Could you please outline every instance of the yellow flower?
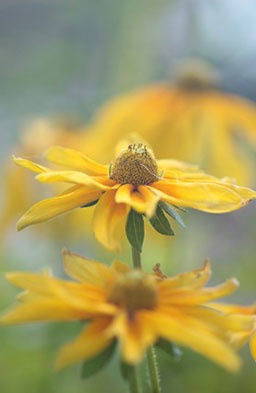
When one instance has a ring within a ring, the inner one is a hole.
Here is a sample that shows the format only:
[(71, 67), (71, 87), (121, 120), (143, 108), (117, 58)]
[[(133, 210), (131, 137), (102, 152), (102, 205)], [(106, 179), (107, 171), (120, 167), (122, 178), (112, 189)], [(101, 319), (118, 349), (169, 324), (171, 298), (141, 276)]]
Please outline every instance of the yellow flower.
[(242, 331), (232, 332), (230, 340), (233, 347), (239, 348), (246, 344), (250, 339), (250, 346), (251, 354), (256, 362), (256, 303), (250, 306), (243, 306), (235, 304), (220, 303), (222, 304), (211, 303), (210, 306), (226, 315), (242, 315), (253, 316), (254, 323), (250, 331), (241, 329)]
[[(237, 179), (238, 183), (244, 185), (254, 185), (255, 161), (251, 150), (256, 148), (256, 107), (253, 102), (238, 96), (222, 92), (216, 85), (215, 74), (206, 71), (197, 65), (189, 63), (179, 74), (174, 84), (168, 83), (155, 84), (116, 98), (106, 104), (99, 112), (92, 125), (92, 131), (88, 137), (87, 143), (90, 145), (91, 158), (109, 160), (113, 152), (113, 146), (132, 132), (140, 134), (152, 147), (159, 158), (171, 157), (176, 159), (198, 164), (206, 171), (218, 177), (228, 176)], [(97, 149), (94, 148), (98, 140)]]
[[(23, 131), (18, 145), (13, 149), (20, 155), (27, 157), (39, 157), (52, 145), (58, 144), (67, 147), (75, 148), (84, 143), (85, 130), (82, 127), (63, 119), (55, 120), (51, 120), (42, 118), (38, 118), (30, 123)], [(2, 174), (2, 179), (0, 217), (0, 236), (1, 242), (9, 229), (15, 223), (21, 212), (27, 210), (35, 201), (39, 196), (42, 191), (39, 187), (31, 182), (31, 174), (24, 171), (20, 168), (14, 165), (7, 159)], [(63, 225), (58, 225), (56, 220), (52, 233), (65, 235), (67, 232), (67, 228), (63, 231)], [(73, 225), (70, 235), (73, 235), (78, 228)], [(81, 233), (81, 228), (78, 229)]]
[(65, 182), (73, 185), (56, 197), (44, 200), (31, 207), (18, 222), (17, 228), (20, 230), (30, 225), (45, 221), (78, 207), (92, 205), (97, 203), (94, 214), (93, 223), (94, 232), (98, 241), (111, 251), (120, 249), (120, 239), (122, 235), (122, 227), (125, 222), (131, 208), (151, 219), (160, 200), (174, 205), (188, 207), (212, 213), (223, 213), (232, 211), (240, 208), (256, 197), (256, 193), (248, 188), (240, 187), (226, 180), (220, 180), (204, 173), (185, 163), (173, 160), (155, 160), (152, 151), (141, 145), (130, 145), (127, 149), (123, 150), (110, 167), (98, 164), (77, 151), (56, 146), (49, 149), (46, 154), (46, 158), (53, 163), (68, 168), (63, 170), (53, 170), (20, 158), (13, 158), (17, 164), (39, 173), (36, 177), (39, 182), (46, 183)]
[(156, 275), (145, 273), (139, 270), (132, 270), (116, 260), (111, 267), (64, 251), (64, 264), (66, 273), (77, 282), (72, 282), (53, 278), (49, 271), (38, 274), (20, 272), (7, 274), (7, 279), (13, 284), (25, 290), (18, 298), (18, 304), (5, 313), (1, 320), (2, 324), (6, 325), (36, 321), (51, 321), (88, 320), (89, 324), (74, 341), (62, 348), (57, 359), (57, 366), (61, 367), (96, 356), (116, 338), (120, 342), (121, 354), (125, 362), (132, 364), (140, 362), (147, 348), (161, 338), (186, 346), (216, 362), (231, 371), (236, 371), (240, 365), (239, 359), (228, 343), (228, 331), (250, 330), (253, 322), (249, 316), (225, 316), (208, 306), (207, 302), (232, 293), (237, 287), (237, 281), (233, 279), (214, 287), (204, 287), (210, 276), (210, 266), (208, 261), (203, 268), (162, 280)]

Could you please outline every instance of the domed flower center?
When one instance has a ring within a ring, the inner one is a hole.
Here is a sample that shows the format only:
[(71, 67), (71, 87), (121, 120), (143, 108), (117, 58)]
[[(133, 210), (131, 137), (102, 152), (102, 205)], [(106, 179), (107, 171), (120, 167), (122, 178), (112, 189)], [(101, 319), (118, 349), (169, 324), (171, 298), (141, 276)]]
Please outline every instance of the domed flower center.
[(108, 301), (124, 308), (129, 312), (132, 312), (141, 309), (152, 309), (157, 306), (158, 299), (158, 295), (156, 282), (154, 278), (140, 271), (133, 271), (119, 277), (116, 281), (111, 289), (109, 294)]
[(192, 91), (196, 90), (200, 91), (201, 90), (205, 90), (213, 88), (217, 88), (219, 83), (219, 78), (218, 74), (214, 68), (208, 64), (203, 62), (191, 62), (182, 66), (181, 66), (177, 75), (177, 84), (181, 87)]
[(153, 152), (141, 144), (137, 145), (129, 145), (128, 148), (120, 152), (120, 153), (114, 162), (111, 171), (111, 178), (118, 182), (120, 184), (133, 184), (134, 186), (145, 185), (150, 184), (158, 180), (158, 169), (156, 161)]

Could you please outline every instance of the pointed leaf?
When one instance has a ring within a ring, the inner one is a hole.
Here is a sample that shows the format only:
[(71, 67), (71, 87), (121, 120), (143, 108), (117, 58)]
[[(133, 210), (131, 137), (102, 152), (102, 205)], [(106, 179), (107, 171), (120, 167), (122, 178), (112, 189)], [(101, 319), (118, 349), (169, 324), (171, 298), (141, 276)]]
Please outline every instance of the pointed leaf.
[(170, 223), (163, 212), (163, 211), (158, 205), (154, 216), (149, 220), (154, 229), (158, 232), (164, 235), (171, 236), (175, 235)]
[(182, 352), (179, 347), (175, 344), (169, 341), (162, 338), (160, 339), (159, 339), (156, 345), (159, 348), (163, 351), (168, 355), (174, 359), (179, 360), (182, 355)]
[(82, 366), (82, 379), (84, 379), (88, 378), (92, 376), (102, 369), (111, 359), (114, 353), (115, 347), (116, 347), (116, 343), (114, 340), (114, 342), (110, 344), (107, 348), (98, 355), (84, 362)]
[(185, 225), (182, 219), (176, 210), (173, 208), (168, 204), (166, 202), (160, 201), (159, 203), (159, 207), (160, 207), (170, 216), (176, 221), (184, 228), (185, 228)]
[(133, 366), (130, 365), (121, 360), (120, 361), (120, 369), (121, 375), (125, 381), (129, 381), (131, 377), (131, 375), (133, 372)]
[(184, 208), (180, 206), (176, 205), (173, 204), (174, 207), (179, 210), (183, 212), (183, 213), (187, 213), (187, 210)]
[(141, 252), (144, 239), (144, 224), (143, 215), (136, 212), (135, 210), (131, 209), (126, 223), (126, 234), (128, 239), (131, 246), (135, 248)]

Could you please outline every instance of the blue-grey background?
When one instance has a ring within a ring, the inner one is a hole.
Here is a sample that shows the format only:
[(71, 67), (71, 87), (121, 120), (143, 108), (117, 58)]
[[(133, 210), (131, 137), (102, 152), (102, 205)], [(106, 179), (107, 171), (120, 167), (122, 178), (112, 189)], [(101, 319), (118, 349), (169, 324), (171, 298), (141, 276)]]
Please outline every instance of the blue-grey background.
[[(31, 119), (40, 116), (49, 117), (64, 114), (88, 123), (97, 108), (113, 96), (156, 81), (166, 80), (170, 77), (173, 65), (182, 57), (197, 56), (212, 62), (220, 72), (223, 89), (256, 99), (256, 3), (252, 0), (131, 0), (127, 1), (107, 0), (50, 0), (0, 0), (0, 157), (2, 162), (8, 157), (20, 138), (23, 125)], [(85, 381), (80, 380), (80, 366), (75, 366), (57, 373), (52, 368), (54, 356), (59, 346), (74, 337), (81, 326), (67, 323), (5, 328), (0, 329), (0, 393), (20, 392), (47, 393), (91, 392), (110, 393), (128, 390), (119, 373), (117, 358), (97, 376)], [(164, 265), (172, 271), (181, 271), (201, 264), (206, 255), (213, 259), (214, 283), (231, 276), (236, 276), (241, 282), (240, 294), (232, 298), (249, 303), (256, 297), (255, 238), (255, 204), (225, 217), (219, 217), (192, 212), (187, 217), (187, 231), (178, 231), (178, 235), (164, 251), (155, 246), (154, 253), (144, 253), (150, 264), (155, 259), (165, 258)], [(255, 366), (247, 348), (241, 352), (246, 364), (239, 375), (231, 375), (203, 358), (186, 350), (180, 363), (169, 363), (163, 356), (160, 360), (164, 393), (172, 391), (177, 393), (202, 391), (208, 393), (255, 392)], [(0, 267), (1, 274), (8, 270), (38, 270), (45, 265), (50, 266), (57, 272), (61, 271), (59, 251), (63, 244), (56, 244), (50, 239), (39, 237), (31, 231), (17, 235), (14, 231), (2, 247)], [(0, 296), (1, 309), (10, 304), (16, 293), (1, 277)], [(76, 251), (83, 252), (83, 247), (92, 256), (105, 255), (109, 262), (113, 257), (86, 243), (77, 245)]]

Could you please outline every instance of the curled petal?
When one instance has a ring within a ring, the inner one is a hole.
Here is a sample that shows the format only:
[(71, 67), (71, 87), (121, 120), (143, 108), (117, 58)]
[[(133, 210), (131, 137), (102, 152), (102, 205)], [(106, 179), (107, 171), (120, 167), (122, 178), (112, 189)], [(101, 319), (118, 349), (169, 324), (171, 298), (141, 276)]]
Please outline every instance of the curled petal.
[(119, 338), (120, 343), (122, 356), (125, 361), (130, 364), (135, 364), (141, 361), (146, 350), (148, 346), (152, 344), (155, 341), (156, 337), (151, 328), (143, 318), (142, 313), (137, 312), (133, 319), (129, 319), (128, 315), (124, 311), (116, 317), (111, 325), (108, 330), (109, 337), (115, 336)]
[(125, 221), (127, 217), (129, 211), (129, 207), (123, 203), (119, 203), (117, 204), (115, 200), (116, 190), (111, 190), (103, 194), (95, 208), (93, 222), (93, 227), (95, 235), (98, 241), (111, 251), (119, 251), (121, 238), (123, 232)]
[(201, 268), (192, 270), (192, 271), (174, 276), (173, 278), (169, 278), (162, 281), (159, 285), (160, 289), (162, 290), (167, 289), (179, 289), (188, 287), (190, 289), (198, 289), (204, 286), (208, 281), (210, 279), (211, 273), (210, 261), (206, 259), (204, 266)]
[(68, 192), (56, 197), (43, 200), (39, 202), (30, 208), (20, 219), (17, 224), (17, 230), (19, 231), (30, 225), (40, 223), (62, 214), (69, 211), (73, 209), (84, 205), (99, 198), (102, 191), (96, 190), (91, 190), (91, 188), (85, 186), (74, 190), (73, 188)]
[(144, 213), (148, 215), (146, 216), (152, 217), (156, 209), (160, 196), (155, 192), (149, 188), (145, 186), (139, 186), (136, 191), (134, 185), (126, 184), (119, 187), (116, 193), (115, 199), (117, 203), (124, 203), (130, 206), (139, 213)]

